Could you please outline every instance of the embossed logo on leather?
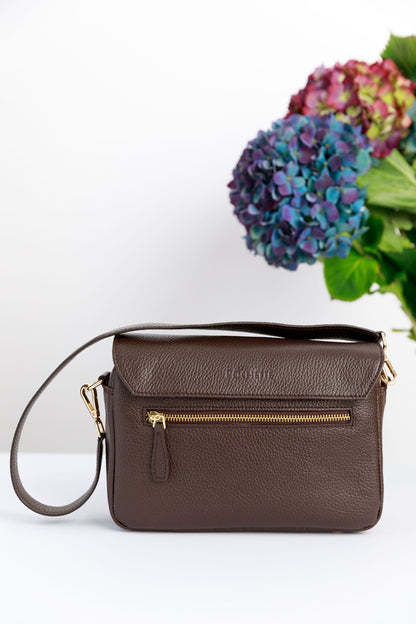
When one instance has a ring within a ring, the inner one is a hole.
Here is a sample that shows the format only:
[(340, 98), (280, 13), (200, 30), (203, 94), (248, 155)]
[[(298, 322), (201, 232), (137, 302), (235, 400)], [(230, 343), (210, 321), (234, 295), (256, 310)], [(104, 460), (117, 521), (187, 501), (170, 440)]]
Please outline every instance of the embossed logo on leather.
[(243, 380), (248, 381), (259, 382), (266, 381), (271, 379), (271, 374), (269, 370), (261, 370), (254, 368), (249, 369), (247, 368), (243, 369), (225, 368), (224, 371), (224, 375), (225, 379), (232, 380)]

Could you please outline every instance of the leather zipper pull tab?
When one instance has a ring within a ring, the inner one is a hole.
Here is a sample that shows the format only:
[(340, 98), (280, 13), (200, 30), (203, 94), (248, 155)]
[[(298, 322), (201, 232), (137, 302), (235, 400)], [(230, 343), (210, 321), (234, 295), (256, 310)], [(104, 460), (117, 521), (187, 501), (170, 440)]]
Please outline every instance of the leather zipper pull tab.
[(169, 476), (169, 457), (166, 442), (166, 423), (164, 415), (156, 412), (150, 412), (147, 419), (153, 424), (153, 444), (151, 460), (151, 472), (153, 480), (157, 482), (166, 482)]

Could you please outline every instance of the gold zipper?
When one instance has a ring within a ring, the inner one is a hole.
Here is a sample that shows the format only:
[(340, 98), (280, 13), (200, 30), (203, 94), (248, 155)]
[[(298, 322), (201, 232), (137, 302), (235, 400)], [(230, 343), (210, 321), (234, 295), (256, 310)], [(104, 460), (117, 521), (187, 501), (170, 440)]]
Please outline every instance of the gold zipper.
[(155, 427), (157, 423), (161, 423), (166, 430), (166, 422), (187, 424), (188, 423), (243, 423), (247, 422), (258, 423), (275, 423), (279, 424), (292, 423), (298, 423), (302, 424), (313, 423), (327, 423), (350, 422), (351, 418), (350, 413), (345, 411), (322, 413), (300, 413), (293, 414), (281, 412), (271, 413), (237, 413), (227, 412), (217, 413), (213, 412), (209, 413), (185, 412), (164, 412), (151, 410), (146, 412), (146, 420)]
[(151, 455), (150, 470), (154, 482), (166, 482), (169, 476), (170, 466), (168, 447), (166, 440), (166, 431), (167, 422), (172, 423), (196, 424), (207, 423), (240, 423), (275, 424), (347, 423), (351, 421), (351, 416), (348, 411), (299, 413), (271, 412), (248, 413), (222, 412), (201, 413), (195, 412), (173, 412), (149, 410), (146, 414), (146, 421), (153, 426), (153, 442)]

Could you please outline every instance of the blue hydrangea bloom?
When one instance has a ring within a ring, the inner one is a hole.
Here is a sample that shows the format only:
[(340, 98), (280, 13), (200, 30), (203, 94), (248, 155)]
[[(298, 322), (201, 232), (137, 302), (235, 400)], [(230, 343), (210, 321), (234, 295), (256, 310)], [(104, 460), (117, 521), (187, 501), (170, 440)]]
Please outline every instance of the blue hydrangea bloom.
[(368, 212), (364, 205), (366, 190), (357, 186), (356, 179), (372, 166), (371, 145), (359, 126), (355, 127), (337, 120), (333, 115), (314, 117), (293, 114), (290, 118), (275, 121), (268, 132), (260, 131), (255, 139), (249, 142), (233, 171), (233, 179), (229, 184), (231, 201), (234, 207), (234, 213), (246, 229), (246, 242), (249, 249), (263, 256), (269, 264), (295, 271), (300, 263), (314, 264), (318, 258), (347, 257), (354, 240), (364, 232)]

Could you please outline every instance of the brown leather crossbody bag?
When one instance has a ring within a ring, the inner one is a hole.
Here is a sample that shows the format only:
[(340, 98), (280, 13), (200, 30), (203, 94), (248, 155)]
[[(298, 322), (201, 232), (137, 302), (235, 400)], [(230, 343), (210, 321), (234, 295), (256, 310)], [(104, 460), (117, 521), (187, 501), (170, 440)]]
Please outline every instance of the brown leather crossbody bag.
[[(386, 355), (384, 333), (351, 326), (294, 326), (263, 323), (234, 322), (205, 325), (136, 325), (101, 334), (75, 351), (52, 373), (30, 401), (18, 423), (11, 450), (11, 475), (16, 494), (34, 512), (51, 516), (65, 515), (79, 508), (90, 497), (98, 481), (105, 439), (109, 509), (115, 522), (123, 528), (143, 530), (360, 530), (372, 527), (380, 518), (383, 498), (382, 456), (382, 420), (387, 387), (397, 376)], [(96, 475), (90, 488), (74, 502), (56, 508), (37, 501), (24, 489), (19, 475), (17, 459), (20, 437), (27, 417), (35, 401), (52, 380), (78, 353), (95, 343), (113, 335), (114, 370), (81, 389), (81, 394), (95, 422), (98, 434)], [(105, 432), (98, 409), (97, 387), (103, 388), (106, 411)], [(186, 336), (173, 330), (204, 330)]]

